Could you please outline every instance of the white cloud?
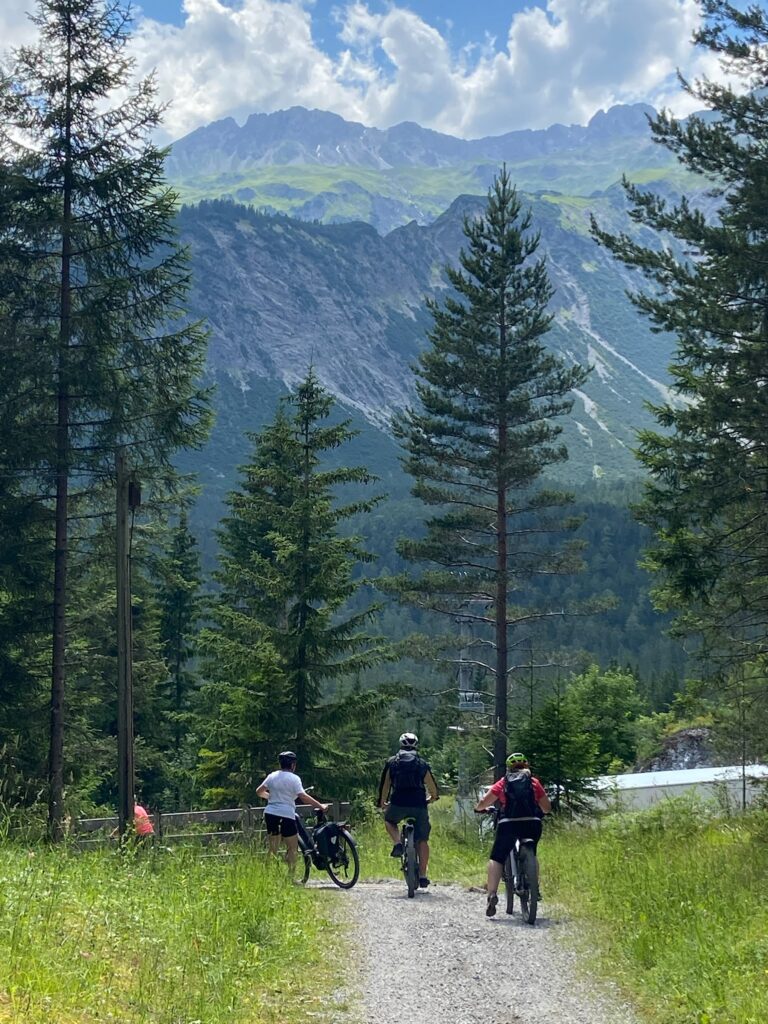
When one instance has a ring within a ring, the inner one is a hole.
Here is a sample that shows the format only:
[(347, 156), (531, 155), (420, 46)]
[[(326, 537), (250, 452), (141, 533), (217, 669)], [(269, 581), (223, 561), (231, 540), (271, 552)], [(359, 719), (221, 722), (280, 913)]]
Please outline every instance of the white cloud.
[(4, 0), (0, 5), (0, 57), (4, 57), (13, 48), (33, 42), (37, 30), (25, 13), (32, 8), (30, 0)]
[[(342, 52), (333, 58), (321, 50), (312, 35), (312, 0), (241, 0), (233, 7), (214, 0), (184, 0), (185, 22), (179, 27), (145, 18), (140, 20), (132, 47), (142, 74), (156, 66), (162, 97), (173, 101), (165, 121), (168, 137), (178, 137), (197, 126), (230, 114), (241, 120), (250, 113), (300, 105), (332, 110), (348, 118), (383, 127), (407, 120), (467, 138), (525, 127), (543, 127), (555, 122), (584, 123), (596, 110), (620, 102), (648, 101), (685, 114), (692, 107), (673, 79), (677, 66), (687, 75), (718, 73), (709, 56), (695, 53), (689, 41), (698, 20), (698, 0), (545, 0), (511, 17), (507, 39), (490, 40), (478, 19), (478, 38), (456, 54), (436, 27), (403, 6), (392, 5), (383, 14), (372, 11), (363, 0), (356, 0), (337, 12)], [(17, 43), (30, 32), (21, 13), (31, 0), (3, 0), (0, 16), (0, 40)]]

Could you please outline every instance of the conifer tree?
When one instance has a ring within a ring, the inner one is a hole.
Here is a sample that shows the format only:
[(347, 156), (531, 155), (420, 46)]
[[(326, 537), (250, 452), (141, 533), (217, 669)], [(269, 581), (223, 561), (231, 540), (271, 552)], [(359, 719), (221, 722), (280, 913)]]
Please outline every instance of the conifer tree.
[(178, 757), (181, 749), (183, 732), (183, 714), (189, 710), (191, 696), (197, 685), (197, 673), (189, 666), (197, 654), (197, 638), (199, 622), (203, 609), (201, 569), (197, 543), (190, 530), (186, 511), (182, 509), (177, 526), (172, 531), (168, 551), (153, 562), (153, 574), (158, 584), (158, 602), (160, 609), (160, 635), (163, 652), (169, 675), (166, 702), (168, 715), (172, 725), (174, 751)]
[(198, 443), (206, 433), (206, 399), (196, 386), (204, 356), (204, 337), (198, 325), (185, 321), (180, 304), (188, 283), (187, 255), (174, 241), (173, 220), (177, 198), (163, 183), (164, 153), (150, 141), (163, 112), (156, 102), (153, 77), (132, 85), (132, 62), (126, 51), (129, 14), (118, 0), (38, 0), (35, 22), (39, 31), (38, 44), (17, 50), (0, 80), (0, 160), (6, 170), (0, 178), (0, 261), (9, 259), (17, 282), (3, 319), (27, 325), (12, 353), (23, 369), (27, 430), (26, 469), (38, 472), (38, 490), (50, 500), (53, 512), (53, 606), (49, 786), (49, 818), (52, 834), (60, 836), (63, 817), (65, 694), (70, 519), (73, 514), (94, 514), (84, 507), (94, 484), (112, 472), (116, 447), (125, 446), (144, 479), (159, 479), (169, 471), (170, 456), (178, 447)]
[(551, 693), (536, 710), (527, 726), (515, 733), (515, 745), (523, 751), (530, 762), (537, 777), (551, 789), (553, 810), (557, 813), (565, 810), (571, 813), (587, 810), (584, 798), (593, 791), (593, 779), (599, 772), (598, 737), (584, 729), (584, 722), (578, 708), (568, 700), (568, 693), (562, 681), (558, 678)]
[(610, 235), (594, 225), (595, 234), (622, 262), (644, 273), (654, 286), (631, 297), (655, 328), (675, 335), (677, 347), (671, 370), (673, 399), (653, 409), (661, 429), (641, 433), (639, 457), (651, 476), (638, 515), (657, 532), (646, 564), (659, 575), (655, 594), (659, 607), (677, 612), (676, 633), (700, 637), (703, 655), (713, 657), (727, 676), (728, 665), (752, 663), (768, 653), (768, 287), (765, 269), (768, 259), (768, 17), (758, 4), (742, 9), (722, 0), (701, 0), (704, 23), (694, 40), (721, 59), (731, 81), (741, 80), (742, 90), (708, 79), (683, 84), (690, 97), (712, 112), (680, 120), (664, 112), (650, 123), (654, 138), (709, 187), (707, 206), (718, 205), (711, 216), (685, 195), (674, 205), (653, 192), (624, 182), (636, 223), (672, 235), (678, 244), (649, 249), (628, 234)]
[[(116, 594), (114, 520), (106, 514), (94, 529), (92, 520), (74, 524), (70, 538), (73, 554), (70, 577), (68, 667), (68, 753), (66, 778), (69, 794), (70, 814), (79, 804), (80, 808), (117, 802), (117, 708), (115, 681), (117, 674), (117, 646), (114, 622)], [(170, 733), (167, 725), (164, 687), (166, 672), (160, 634), (160, 610), (156, 596), (156, 585), (150, 573), (154, 529), (137, 526), (132, 530), (131, 561), (132, 650), (136, 779), (144, 797), (153, 802), (171, 789)]]
[[(559, 544), (561, 533), (577, 524), (560, 513), (571, 496), (535, 486), (542, 472), (568, 458), (556, 420), (572, 408), (569, 392), (583, 382), (587, 372), (577, 364), (569, 366), (545, 349), (543, 340), (553, 320), (547, 308), (552, 292), (544, 260), (535, 256), (540, 242), (504, 168), (491, 186), (484, 215), (463, 225), (468, 247), (460, 253), (460, 269), (446, 268), (454, 293), (443, 302), (428, 304), (435, 323), (416, 369), (418, 406), (410, 409), (396, 422), (396, 432), (405, 450), (404, 468), (415, 478), (413, 493), (434, 510), (423, 539), (402, 541), (398, 549), (408, 560), (433, 566), (418, 574), (395, 577), (390, 586), (402, 600), (454, 618), (460, 610), (462, 619), (473, 624), (478, 667), (495, 678), (494, 764), (497, 777), (503, 773), (507, 739), (507, 703), (512, 651), (526, 642), (533, 622), (562, 611), (562, 606), (528, 604), (525, 585), (539, 575), (571, 572), (580, 564), (573, 546)], [(486, 650), (495, 651), (492, 660), (481, 657)]]
[(367, 484), (374, 479), (366, 468), (329, 467), (328, 456), (354, 436), (347, 422), (329, 423), (333, 403), (311, 370), (294, 395), (284, 400), (273, 422), (254, 438), (254, 459), (242, 469), (242, 488), (230, 495), (220, 537), (222, 552), (217, 579), (221, 587), (213, 606), (214, 629), (206, 634), (210, 657), (208, 693), (211, 702), (222, 701), (227, 719), (234, 721), (236, 707), (248, 713), (233, 732), (212, 727), (219, 745), (228, 742), (230, 751), (224, 757), (207, 741), (205, 758), (214, 775), (234, 761), (237, 785), (251, 787), (253, 773), (271, 765), (280, 747), (292, 747), (306, 769), (324, 769), (355, 766), (356, 752), (338, 749), (334, 742), (335, 731), (356, 715), (368, 713), (381, 699), (370, 692), (344, 693), (344, 700), (333, 700), (338, 683), (378, 664), (386, 654), (386, 644), (363, 630), (373, 611), (370, 607), (350, 614), (344, 607), (363, 582), (353, 577), (356, 567), (371, 560), (356, 538), (339, 534), (339, 527), (350, 517), (371, 509), (377, 499), (338, 503), (338, 489)]

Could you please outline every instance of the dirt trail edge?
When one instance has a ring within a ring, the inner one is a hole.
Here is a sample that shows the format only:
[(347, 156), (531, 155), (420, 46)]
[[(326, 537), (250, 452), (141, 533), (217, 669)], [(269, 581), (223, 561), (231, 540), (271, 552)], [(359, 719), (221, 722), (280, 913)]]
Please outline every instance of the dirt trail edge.
[(359, 1018), (366, 1024), (391, 1024), (398, 1021), (419, 1021), (425, 1024), (638, 1024), (632, 1011), (578, 973), (578, 956), (559, 940), (567, 925), (544, 904), (540, 908), (540, 919), (534, 927), (524, 924), (519, 914), (505, 915), (501, 899), (496, 918), (485, 918), (485, 895), (455, 886), (436, 885), (408, 900), (403, 882), (361, 883), (350, 894), (350, 910), (356, 932), (362, 1002)]

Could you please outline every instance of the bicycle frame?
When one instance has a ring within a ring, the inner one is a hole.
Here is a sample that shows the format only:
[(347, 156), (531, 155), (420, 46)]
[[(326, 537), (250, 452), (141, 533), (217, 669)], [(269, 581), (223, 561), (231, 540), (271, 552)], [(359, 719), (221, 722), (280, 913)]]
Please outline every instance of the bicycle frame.
[[(318, 863), (318, 851), (313, 836), (307, 829), (298, 813), (296, 815), (296, 822), (299, 840), (299, 851), (303, 854), (309, 854), (315, 867), (322, 869), (325, 867), (325, 863)], [(327, 821), (325, 813), (321, 811), (316, 811), (316, 826), (319, 826)]]

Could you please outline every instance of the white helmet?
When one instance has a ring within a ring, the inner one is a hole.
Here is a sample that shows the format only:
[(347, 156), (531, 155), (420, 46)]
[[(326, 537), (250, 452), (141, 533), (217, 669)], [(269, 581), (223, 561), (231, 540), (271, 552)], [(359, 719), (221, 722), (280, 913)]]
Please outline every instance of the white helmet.
[(417, 748), (419, 741), (417, 735), (411, 732), (404, 732), (399, 739), (399, 745), (401, 749), (409, 750), (413, 750)]

